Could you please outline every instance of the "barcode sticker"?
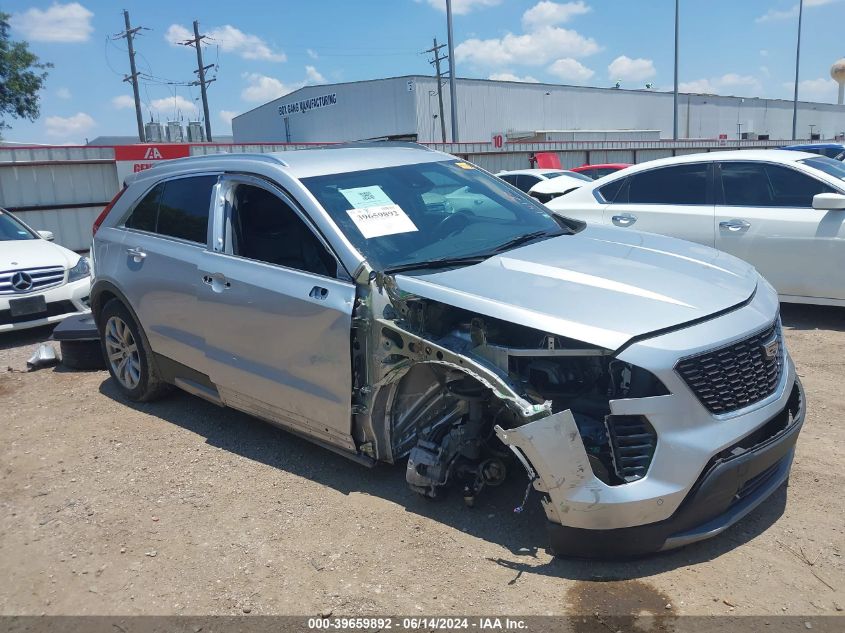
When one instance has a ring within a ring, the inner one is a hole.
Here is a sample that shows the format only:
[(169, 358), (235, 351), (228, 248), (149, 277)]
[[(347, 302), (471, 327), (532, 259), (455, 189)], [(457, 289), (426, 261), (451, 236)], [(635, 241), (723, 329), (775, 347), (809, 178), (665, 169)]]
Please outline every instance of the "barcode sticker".
[(413, 232), (418, 230), (409, 216), (396, 203), (378, 206), (372, 206), (347, 210), (347, 213), (363, 236), (367, 239), (389, 235)]

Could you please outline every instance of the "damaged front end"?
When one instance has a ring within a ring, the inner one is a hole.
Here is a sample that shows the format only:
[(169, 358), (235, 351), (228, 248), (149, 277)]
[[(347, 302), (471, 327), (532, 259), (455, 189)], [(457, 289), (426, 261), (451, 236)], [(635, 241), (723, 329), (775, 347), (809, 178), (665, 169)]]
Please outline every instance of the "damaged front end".
[[(483, 489), (501, 484), (509, 468), (520, 462), (536, 489), (544, 493), (544, 506), (549, 519), (560, 524), (564, 509), (553, 507), (547, 493), (556, 486), (574, 486), (585, 479), (594, 477), (609, 487), (633, 482), (645, 476), (657, 446), (657, 436), (645, 417), (611, 415), (612, 400), (663, 395), (668, 391), (650, 372), (614, 358), (612, 351), (403, 292), (394, 276), (372, 273), (355, 307), (352, 348), (355, 386), (353, 400), (356, 440), (362, 451), (376, 459), (393, 462), (407, 457), (406, 478), (413, 491), (435, 498), (448, 486), (458, 487), (469, 506)], [(546, 464), (538, 447), (545, 442), (561, 449), (555, 464)]]

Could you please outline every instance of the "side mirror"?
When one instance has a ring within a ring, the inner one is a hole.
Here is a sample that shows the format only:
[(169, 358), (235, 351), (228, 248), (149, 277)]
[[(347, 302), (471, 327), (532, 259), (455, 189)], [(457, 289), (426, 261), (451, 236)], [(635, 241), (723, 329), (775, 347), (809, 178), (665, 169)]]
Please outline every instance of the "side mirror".
[[(40, 237), (48, 241), (54, 241), (54, 232), (47, 230), (39, 230), (37, 232)], [(842, 197), (845, 198), (845, 196)]]
[(822, 193), (814, 195), (812, 202), (813, 209), (822, 210), (845, 210), (845, 194), (833, 193)]

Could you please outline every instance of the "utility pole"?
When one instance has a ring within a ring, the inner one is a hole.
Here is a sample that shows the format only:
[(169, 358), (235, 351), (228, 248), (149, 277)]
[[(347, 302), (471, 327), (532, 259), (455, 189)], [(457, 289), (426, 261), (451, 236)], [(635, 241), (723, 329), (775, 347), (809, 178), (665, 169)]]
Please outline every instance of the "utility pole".
[(449, 69), (450, 94), (452, 142), (458, 142), (459, 138), (457, 109), (456, 90), (455, 62), (453, 40), (452, 11), (452, 0), (446, 0), (447, 16), (448, 53)]
[(678, 74), (679, 52), (679, 0), (675, 0), (675, 38), (674, 42), (675, 46), (674, 53), (674, 82), (673, 105), (673, 139), (678, 141), (678, 91), (679, 87)]
[(196, 49), (198, 69), (194, 72), (198, 75), (198, 79), (190, 84), (200, 86), (203, 109), (206, 137), (206, 141), (210, 142), (212, 141), (208, 103), (206, 85), (216, 80), (214, 78), (206, 80), (204, 72), (215, 65), (203, 65), (202, 50), (201, 41), (207, 37), (199, 34), (199, 24), (196, 19), (193, 23), (194, 38), (181, 43), (187, 46), (194, 46)]
[(801, 37), (801, 31), (803, 11), (803, 0), (800, 0), (799, 5), (798, 30), (796, 54), (795, 81), (793, 107), (792, 136), (792, 140), (797, 140), (797, 122), (798, 102), (799, 80), (800, 53)]
[(138, 27), (132, 28), (130, 24), (129, 12), (124, 9), (125, 31), (117, 35), (116, 38), (126, 38), (130, 65), (131, 74), (124, 77), (123, 82), (131, 81), (133, 89), (134, 101), (136, 113), (136, 118), (139, 142), (145, 143), (145, 136), (138, 84), (138, 73), (136, 69), (133, 37), (143, 27)]
[(444, 113), (444, 104), (442, 92), (442, 85), (443, 87), (441, 68), (440, 62), (448, 58), (440, 55), (439, 51), (447, 45), (442, 44), (438, 46), (436, 38), (433, 38), (433, 48), (424, 51), (424, 53), (433, 53), (435, 58), (429, 62), (435, 65), (437, 85), (437, 91), (439, 103), (439, 112), (441, 132), (442, 142), (446, 143), (446, 131)]

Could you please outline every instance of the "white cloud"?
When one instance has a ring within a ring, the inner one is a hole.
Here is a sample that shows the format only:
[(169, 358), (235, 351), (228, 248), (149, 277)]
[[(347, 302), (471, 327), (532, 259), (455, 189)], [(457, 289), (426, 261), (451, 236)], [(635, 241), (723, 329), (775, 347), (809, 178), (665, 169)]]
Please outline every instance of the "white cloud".
[(609, 77), (613, 80), (618, 80), (636, 82), (656, 76), (656, 72), (652, 59), (639, 58), (633, 59), (623, 55), (616, 58), (609, 64), (608, 69)]
[(455, 49), (455, 57), (458, 62), (466, 62), (483, 67), (499, 67), (517, 64), (540, 66), (560, 57), (584, 57), (598, 52), (602, 48), (591, 38), (584, 37), (575, 31), (556, 27), (543, 27), (529, 33), (518, 35), (508, 33), (501, 39), (496, 38), (484, 40), (473, 38), (460, 43)]
[(760, 56), (764, 57), (768, 57), (769, 53), (770, 52), (766, 49), (761, 49), (759, 52)]
[(728, 93), (733, 94), (741, 93), (746, 94), (760, 94), (762, 91), (762, 85), (759, 79), (748, 75), (740, 75), (736, 73), (728, 73), (719, 77), (709, 79), (705, 78), (679, 83), (679, 91), (684, 92), (702, 94), (724, 94)]
[[(799, 14), (799, 4), (796, 3), (787, 9), (771, 9), (764, 14), (754, 20), (759, 23), (786, 19), (797, 18)], [(841, 1), (842, 0), (804, 0), (804, 9), (812, 8), (826, 5)]]
[(587, 4), (581, 0), (575, 2), (557, 3), (546, 0), (543, 0), (524, 12), (522, 19), (522, 23), (525, 30), (533, 30), (540, 27), (547, 26), (556, 25), (568, 22), (573, 17), (590, 12), (591, 8)]
[(80, 142), (90, 130), (97, 126), (95, 121), (90, 115), (80, 112), (69, 117), (53, 116), (46, 117), (45, 121), (46, 135), (50, 137), (59, 139), (66, 142), (71, 141)]
[(187, 116), (194, 116), (198, 114), (198, 108), (196, 104), (179, 95), (152, 100), (149, 104), (149, 108), (153, 113), (176, 120), (180, 115)]
[(519, 82), (530, 83), (540, 83), (537, 79), (529, 75), (523, 76), (522, 77), (510, 72), (502, 72), (498, 73), (493, 73), (488, 76), (490, 80)]
[[(224, 25), (205, 32), (208, 37), (204, 42), (205, 46), (218, 45), (221, 51), (234, 53), (245, 59), (279, 62), (284, 62), (287, 58), (283, 52), (275, 50), (261, 38), (255, 35), (246, 33), (231, 25)], [(178, 24), (172, 24), (168, 29), (164, 38), (172, 45), (177, 46), (186, 40), (193, 38), (193, 33), (183, 26)]]
[(317, 84), (326, 83), (326, 79), (315, 67), (311, 65), (307, 65), (305, 68), (306, 72), (306, 83), (313, 84)]
[(231, 110), (220, 110), (218, 114), (220, 121), (230, 128), (231, 128), (231, 123), (233, 118), (239, 114), (237, 111)]
[(10, 20), (11, 27), (22, 33), (29, 42), (63, 42), (70, 43), (87, 41), (94, 29), (90, 21), (94, 14), (79, 3), (74, 2), (66, 4), (54, 3), (46, 10), (31, 8), (22, 13), (13, 15)]
[(759, 67), (759, 69), (762, 75), (767, 78), (771, 76), (771, 74), (770, 70), (768, 66), (763, 65)]
[[(456, 15), (465, 15), (477, 8), (482, 8), (499, 5), (502, 0), (452, 0), (452, 12)], [(446, 0), (426, 0), (428, 4), (437, 9), (444, 12), (446, 11)]]
[(590, 78), (594, 75), (594, 71), (572, 58), (561, 58), (552, 63), (547, 69), (549, 73), (562, 80), (567, 81), (584, 81)]
[(305, 50), (307, 54), (310, 58), (315, 60), (319, 58), (319, 56), (317, 52), (312, 49), (309, 48)]
[(247, 80), (248, 85), (241, 93), (242, 99), (248, 102), (267, 102), (289, 93), (300, 86), (286, 85), (279, 80), (275, 78), (255, 73), (246, 73), (242, 76)]
[(56, 96), (61, 99), (67, 100), (72, 98), (72, 95), (69, 89), (65, 87), (61, 87), (56, 90)]
[[(823, 78), (811, 79), (799, 81), (799, 100), (804, 101), (814, 101), (826, 103), (836, 103), (838, 87), (837, 83), (831, 78)], [(794, 82), (787, 82), (783, 84), (784, 89), (788, 91), (789, 98), (791, 99), (794, 93)]]
[(116, 109), (133, 109), (135, 105), (133, 97), (126, 95), (119, 95), (111, 99), (112, 106)]

